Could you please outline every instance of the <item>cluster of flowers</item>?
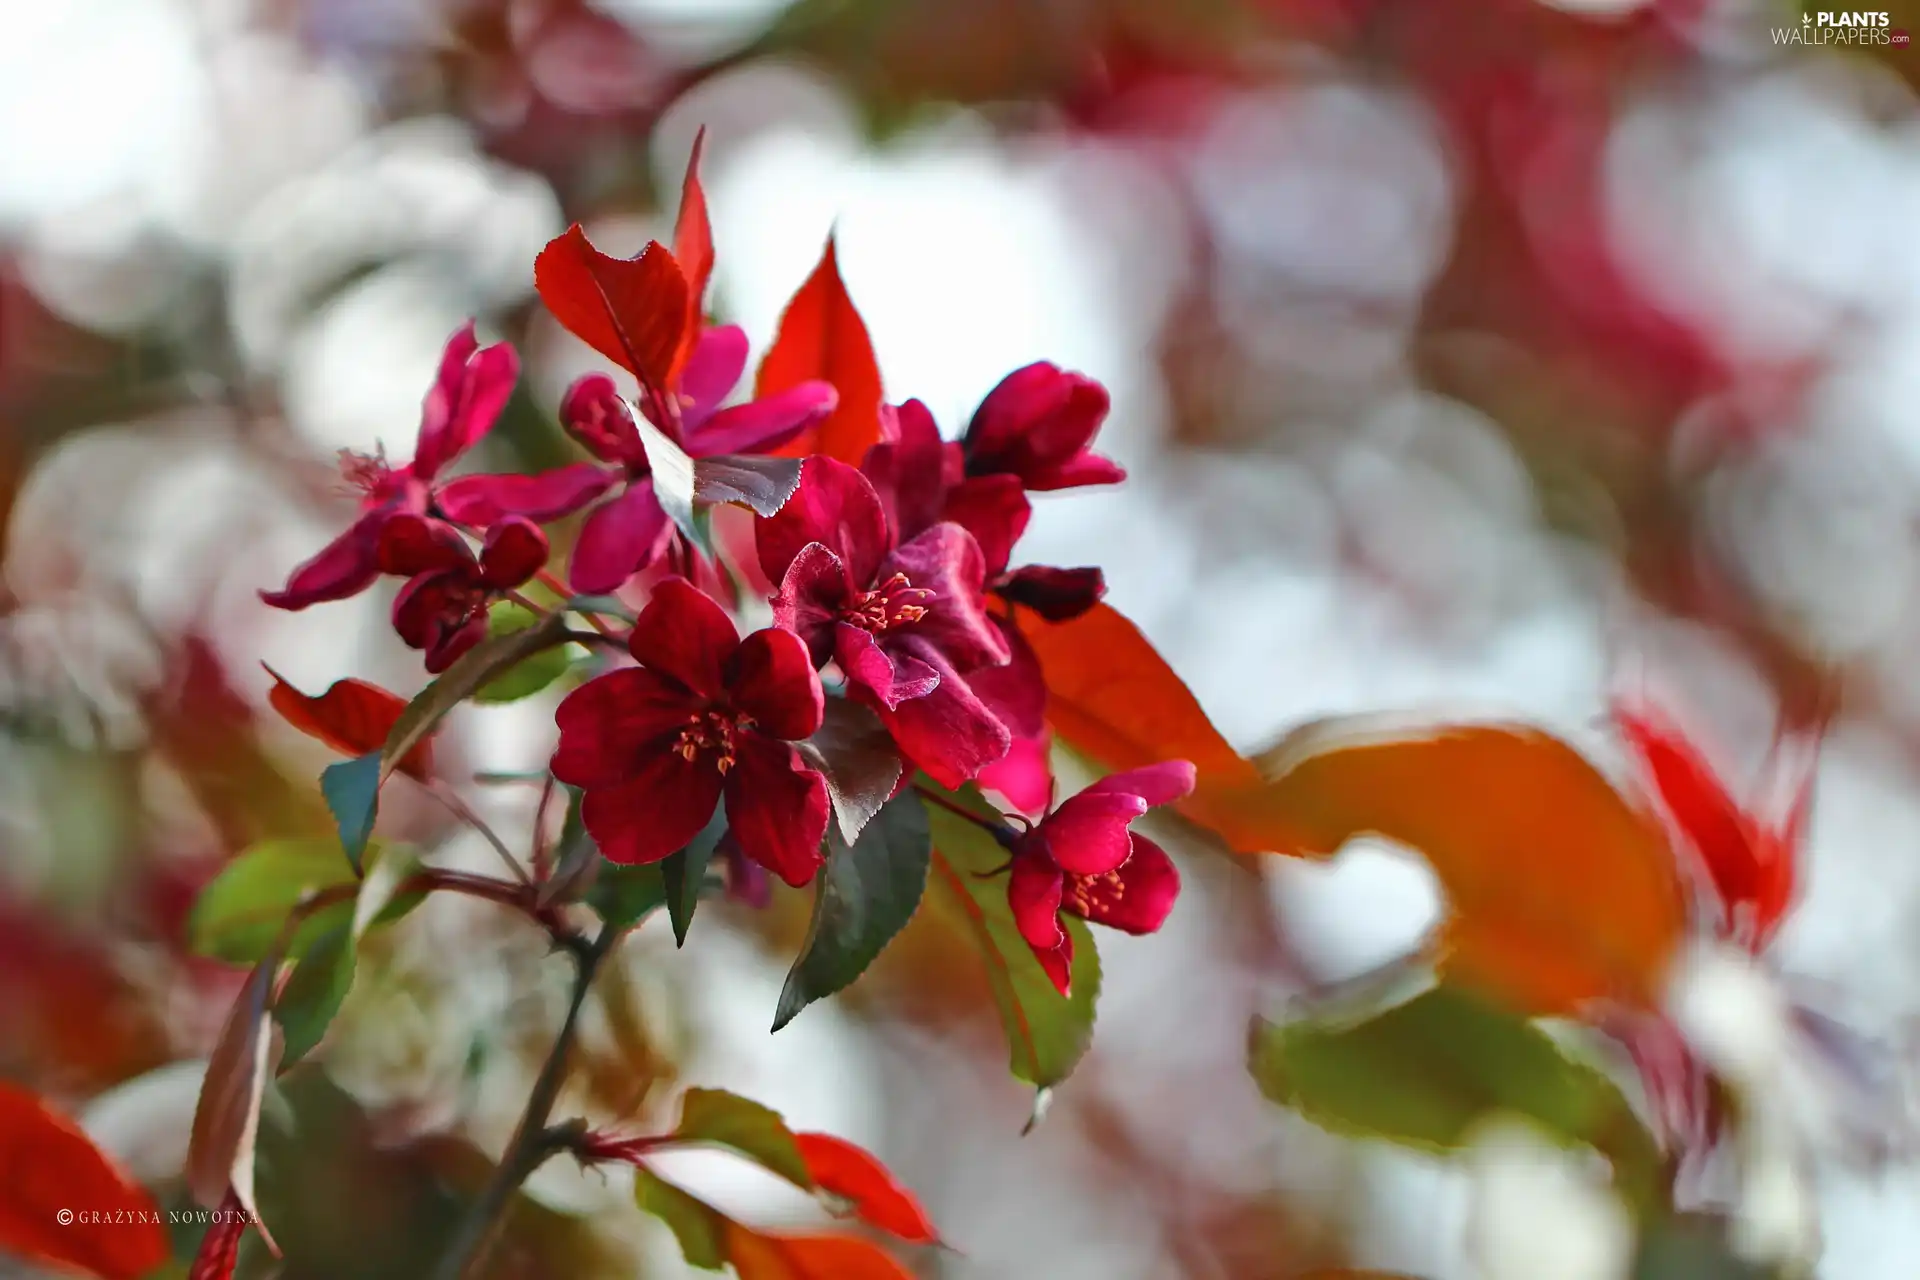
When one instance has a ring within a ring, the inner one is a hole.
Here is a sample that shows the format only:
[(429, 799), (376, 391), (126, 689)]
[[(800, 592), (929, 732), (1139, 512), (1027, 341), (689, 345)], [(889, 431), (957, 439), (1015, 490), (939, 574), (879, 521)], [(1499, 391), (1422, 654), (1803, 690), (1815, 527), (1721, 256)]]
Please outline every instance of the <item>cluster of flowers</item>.
[[(493, 426), (519, 375), (511, 347), (478, 345), (471, 324), (452, 336), (426, 403), (411, 464), (346, 454), (343, 469), (364, 495), (359, 519), (264, 600), (287, 610), (356, 595), (384, 574), (406, 579), (392, 607), (395, 631), (440, 673), (487, 635), (489, 608), (536, 578), (568, 599), (652, 587), (624, 643), (633, 660), (588, 680), (560, 703), (553, 776), (583, 792), (582, 819), (607, 859), (625, 864), (655, 863), (689, 844), (724, 802), (731, 839), (745, 856), (795, 887), (817, 872), (831, 808), (827, 780), (797, 745), (819, 731), (829, 695), (870, 708), (898, 750), (902, 788), (920, 771), (946, 789), (977, 780), (1030, 812), (1047, 808), (1046, 682), (1014, 616), (1016, 604), (1041, 620), (1065, 621), (1091, 608), (1105, 592), (1100, 569), (1011, 565), (1031, 511), (1028, 494), (1120, 482), (1124, 470), (1089, 448), (1108, 410), (1108, 393), (1091, 379), (1039, 362), (1009, 375), (981, 403), (961, 441), (947, 441), (919, 401), (880, 406), (877, 438), (857, 466), (820, 453), (802, 458), (785, 496), (755, 515), (753, 549), (772, 594), (773, 626), (741, 638), (729, 611), (696, 583), (727, 581), (669, 512), (648, 435), (657, 431), (686, 459), (750, 462), (740, 455), (795, 454), (839, 400), (834, 385), (812, 380), (724, 408), (747, 363), (748, 339), (737, 326), (707, 326), (699, 305), (711, 264), (700, 201), (690, 237), (685, 206), (674, 255), (655, 243), (634, 260), (608, 259), (574, 227), (535, 264), (542, 299), (563, 325), (637, 375), (642, 395), (629, 403), (606, 374), (585, 375), (565, 392), (560, 422), (593, 459), (537, 475), (442, 475)], [(1159, 928), (1180, 887), (1168, 855), (1127, 824), (1193, 789), (1193, 767), (1173, 762), (1106, 778), (1034, 822), (998, 831), (1010, 854), (1009, 896), (1023, 934), (1063, 992), (1072, 957), (1061, 911), (1136, 933)], [(546, 525), (585, 510), (563, 580), (550, 571)]]

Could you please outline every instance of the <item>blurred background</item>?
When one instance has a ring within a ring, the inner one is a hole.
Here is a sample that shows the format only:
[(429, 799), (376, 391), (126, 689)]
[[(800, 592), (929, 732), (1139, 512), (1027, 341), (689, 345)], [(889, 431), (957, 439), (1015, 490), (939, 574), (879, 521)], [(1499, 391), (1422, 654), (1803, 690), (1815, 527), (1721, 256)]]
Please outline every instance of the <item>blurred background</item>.
[[(58, 0), (0, 16), (0, 1071), (62, 1101), (139, 1174), (174, 1194), (200, 1067), (241, 973), (188, 955), (183, 923), (198, 886), (259, 835), (330, 831), (313, 781), (328, 757), (264, 711), (265, 661), (309, 692), (352, 674), (410, 694), (425, 677), (385, 624), (390, 589), (290, 616), (256, 600), (348, 519), (335, 451), (407, 448), (442, 342), (469, 315), (523, 353), (523, 384), (477, 466), (542, 468), (572, 457), (552, 415), (562, 387), (597, 360), (537, 308), (532, 256), (572, 220), (617, 254), (669, 230), (683, 165), (702, 125), (718, 255), (714, 308), (763, 345), (831, 228), (893, 399), (923, 398), (951, 436), (1003, 373), (1044, 358), (1104, 380), (1116, 406), (1101, 441), (1131, 481), (1042, 501), (1021, 553), (1031, 562), (1105, 565), (1112, 598), (1162, 648), (1235, 744), (1252, 751), (1309, 716), (1371, 709), (1522, 716), (1621, 764), (1598, 719), (1621, 681), (1672, 698), (1745, 789), (1778, 715), (1803, 718), (1838, 681), (1800, 907), (1770, 959), (1861, 1035), (1897, 1035), (1920, 1000), (1920, 252), (1920, 48), (1783, 45), (1801, 11), (1756, 0)], [(1290, 1277), (1348, 1264), (1430, 1277), (1625, 1278), (1623, 1228), (1521, 1143), (1450, 1164), (1332, 1138), (1261, 1101), (1243, 1066), (1247, 1021), (1305, 986), (1359, 975), (1416, 944), (1441, 905), (1422, 866), (1390, 849), (1356, 848), (1329, 866), (1230, 862), (1172, 834), (1189, 889), (1163, 935), (1101, 938), (1107, 974), (1095, 1048), (1032, 1136), (976, 964), (927, 912), (853, 990), (766, 1034), (782, 976), (806, 929), (807, 897), (780, 891), (767, 911), (715, 904), (683, 953), (649, 925), (591, 1008), (571, 1109), (646, 1122), (686, 1083), (731, 1087), (875, 1150), (919, 1193), (957, 1252), (917, 1259), (930, 1277)], [(298, 1277), (412, 1277), (509, 1130), (565, 1003), (566, 963), (489, 905), (436, 901), (382, 938), (317, 1062), (282, 1081), (263, 1136), (262, 1209)], [(1907, 1278), (1920, 1254), (1920, 1173), (1904, 1157), (1862, 1162), (1812, 1108), (1794, 1133), (1780, 1213), (1818, 1209), (1824, 1278)], [(500, 1275), (680, 1276), (672, 1237), (636, 1211), (618, 1177), (551, 1165), (534, 1182)], [(538, 769), (552, 747), (550, 698), (459, 713), (441, 750), (447, 771)], [(758, 1222), (804, 1221), (806, 1205), (716, 1156), (670, 1170)], [(393, 798), (389, 834), (485, 872), (489, 852), (430, 805)], [(536, 791), (499, 786), (475, 800), (502, 830), (525, 830)], [(1760, 1073), (1785, 1052), (1763, 1027), (1750, 1038)]]

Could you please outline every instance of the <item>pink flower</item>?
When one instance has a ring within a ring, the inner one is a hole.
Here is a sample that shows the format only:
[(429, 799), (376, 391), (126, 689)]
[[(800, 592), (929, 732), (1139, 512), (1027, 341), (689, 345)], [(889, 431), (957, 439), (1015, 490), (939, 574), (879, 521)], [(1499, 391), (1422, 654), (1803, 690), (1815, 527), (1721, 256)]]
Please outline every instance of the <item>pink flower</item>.
[(1066, 800), (1026, 832), (1013, 837), (1009, 900), (1017, 926), (1061, 994), (1068, 995), (1073, 941), (1058, 919), (1062, 912), (1135, 935), (1159, 930), (1179, 893), (1179, 876), (1167, 854), (1154, 842), (1129, 830), (1129, 825), (1153, 807), (1169, 803), (1192, 792), (1197, 776), (1193, 764), (1179, 759), (1111, 775)]
[(555, 713), (561, 736), (551, 769), (558, 780), (584, 789), (582, 820), (605, 856), (616, 863), (655, 863), (684, 847), (703, 829), (724, 797), (731, 835), (745, 855), (795, 887), (808, 883), (823, 860), (819, 852), (829, 814), (827, 786), (791, 743), (817, 731), (824, 712), (824, 692), (804, 647), (793, 635), (770, 627), (741, 640), (724, 609), (677, 577), (659, 583), (630, 635), (629, 650), (640, 666), (599, 676), (568, 695)]
[(537, 525), (522, 517), (510, 517), (493, 526), (477, 559), (463, 536), (446, 523), (404, 512), (386, 521), (377, 556), (380, 570), (410, 578), (395, 598), (392, 617), (396, 631), (410, 647), (426, 651), (426, 670), (438, 674), (487, 635), (487, 607), (501, 593), (526, 583), (546, 564), (549, 543)]
[(985, 397), (970, 423), (962, 447), (967, 477), (1013, 475), (1027, 491), (1047, 491), (1120, 482), (1126, 472), (1108, 459), (1092, 453), (1089, 447), (1109, 409), (1108, 393), (1098, 382), (1040, 361), (1011, 373)]
[(342, 454), (342, 469), (349, 482), (362, 492), (361, 514), (345, 532), (293, 571), (283, 589), (259, 593), (268, 605), (289, 610), (351, 597), (368, 587), (380, 573), (379, 554), (385, 524), (398, 515), (435, 516), (483, 529), (512, 514), (544, 522), (578, 509), (605, 489), (607, 481), (595, 467), (573, 466), (535, 476), (478, 476), (443, 482), (439, 473), (480, 440), (493, 425), (518, 379), (518, 359), (506, 343), (480, 349), (471, 321), (449, 338), (435, 382), (424, 402), (413, 462), (394, 468), (383, 455)]
[[(583, 592), (611, 591), (658, 558), (670, 540), (673, 525), (652, 489), (651, 467), (630, 408), (607, 375), (590, 373), (575, 381), (563, 400), (561, 418), (567, 430), (608, 467), (607, 487), (623, 486), (619, 494), (588, 516), (568, 569), (571, 584)], [(784, 443), (832, 410), (838, 398), (829, 383), (809, 382), (765, 398), (729, 408), (719, 407), (740, 380), (749, 350), (744, 332), (735, 325), (706, 329), (667, 394), (642, 398), (641, 409), (655, 426), (695, 458), (769, 450)]]
[(808, 458), (797, 490), (778, 514), (756, 521), (756, 543), (762, 570), (779, 588), (773, 601), (775, 622), (803, 639), (816, 666), (836, 660), (854, 695), (875, 709), (906, 756), (944, 785), (957, 786), (1006, 753), (1012, 733), (969, 683), (976, 672), (1008, 663), (1007, 643), (984, 613), (982, 594), (985, 568), (979, 545), (957, 524), (937, 522), (903, 544), (897, 541), (879, 497), (860, 471), (827, 457)]

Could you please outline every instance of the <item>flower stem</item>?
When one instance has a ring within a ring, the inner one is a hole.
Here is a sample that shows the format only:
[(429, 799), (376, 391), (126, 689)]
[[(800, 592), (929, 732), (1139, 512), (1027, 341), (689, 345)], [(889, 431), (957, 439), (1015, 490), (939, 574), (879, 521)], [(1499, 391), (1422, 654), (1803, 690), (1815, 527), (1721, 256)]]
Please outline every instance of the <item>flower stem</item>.
[(914, 789), (925, 798), (961, 818), (974, 824), (994, 835), (997, 840), (1001, 840), (1002, 834), (1012, 829), (1004, 822), (987, 818), (956, 804), (938, 792), (916, 782)]
[(572, 995), (564, 1021), (537, 1078), (515, 1132), (495, 1172), (457, 1230), (453, 1242), (432, 1274), (433, 1280), (478, 1280), (503, 1227), (513, 1196), (532, 1173), (568, 1143), (548, 1128), (548, 1120), (565, 1078), (578, 1018), (602, 962), (618, 942), (622, 931), (607, 925), (579, 955)]

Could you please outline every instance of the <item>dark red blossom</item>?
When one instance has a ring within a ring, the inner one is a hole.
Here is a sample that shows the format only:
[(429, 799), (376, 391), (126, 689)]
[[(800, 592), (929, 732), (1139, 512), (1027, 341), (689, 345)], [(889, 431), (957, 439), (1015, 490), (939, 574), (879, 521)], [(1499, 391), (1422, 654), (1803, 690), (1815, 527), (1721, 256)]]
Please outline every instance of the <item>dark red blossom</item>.
[(1098, 382), (1079, 374), (1063, 371), (1051, 363), (1037, 362), (1011, 373), (986, 396), (976, 411), (961, 445), (968, 477), (1014, 475), (1026, 491), (1047, 491), (1120, 482), (1126, 471), (1108, 459), (1091, 452), (1090, 445), (1109, 409), (1109, 395)]
[(442, 482), (440, 473), (482, 438), (494, 424), (518, 377), (518, 356), (506, 343), (480, 348), (471, 321), (448, 340), (434, 384), (425, 398), (413, 461), (393, 467), (381, 451), (372, 456), (342, 453), (342, 470), (349, 483), (361, 493), (361, 514), (353, 524), (312, 558), (294, 570), (283, 589), (260, 593), (267, 604), (292, 611), (356, 595), (377, 579), (382, 535), (389, 520), (401, 515), (435, 515), (483, 529), (512, 514), (544, 522), (580, 508), (604, 490), (608, 481), (596, 467), (574, 466), (536, 476), (511, 475), (477, 476)]
[(662, 581), (636, 622), (628, 646), (639, 667), (619, 670), (590, 681), (566, 697), (555, 714), (561, 737), (551, 765), (556, 779), (585, 790), (581, 814), (588, 830), (610, 861), (633, 864), (657, 862), (684, 847), (705, 827), (724, 795), (730, 831), (743, 853), (794, 886), (806, 884), (822, 862), (819, 848), (830, 812), (826, 784), (791, 743), (817, 731), (825, 709), (822, 687), (803, 644), (790, 633), (769, 627), (742, 639), (722, 608), (681, 578)]
[(761, 569), (779, 586), (773, 604), (776, 624), (802, 638), (816, 666), (836, 660), (855, 696), (876, 709), (903, 753), (944, 785), (957, 786), (1006, 752), (1013, 734), (968, 682), (974, 672), (1007, 664), (1011, 651), (983, 610), (985, 563), (975, 538), (957, 524), (940, 521), (899, 544), (877, 492), (859, 470), (820, 455), (806, 461), (799, 487), (780, 512), (755, 524)]
[[(670, 541), (674, 527), (652, 488), (650, 463), (631, 408), (606, 374), (588, 374), (575, 381), (563, 400), (561, 416), (564, 427), (608, 468), (605, 487), (623, 486), (617, 495), (591, 513), (582, 530), (569, 566), (570, 583), (585, 592), (611, 591), (656, 560)], [(663, 395), (642, 398), (640, 409), (660, 431), (695, 458), (769, 450), (783, 444), (831, 410), (837, 399), (831, 385), (812, 381), (750, 403), (720, 408), (743, 374), (748, 353), (748, 338), (736, 325), (707, 328)]]
[(1063, 802), (1035, 826), (1014, 838), (1008, 897), (1018, 928), (1061, 993), (1068, 994), (1073, 953), (1071, 936), (1058, 922), (1062, 912), (1133, 934), (1153, 933), (1164, 923), (1180, 890), (1179, 876), (1168, 855), (1154, 842), (1129, 830), (1129, 824), (1151, 809), (1189, 795), (1196, 783), (1196, 769), (1182, 759), (1110, 775)]
[(525, 584), (546, 564), (548, 542), (539, 527), (523, 517), (509, 517), (492, 527), (477, 558), (460, 532), (440, 521), (404, 513), (387, 521), (378, 553), (380, 570), (409, 578), (396, 597), (392, 613), (395, 630), (410, 647), (426, 651), (426, 669), (439, 674), (487, 634), (487, 607), (502, 593)]

